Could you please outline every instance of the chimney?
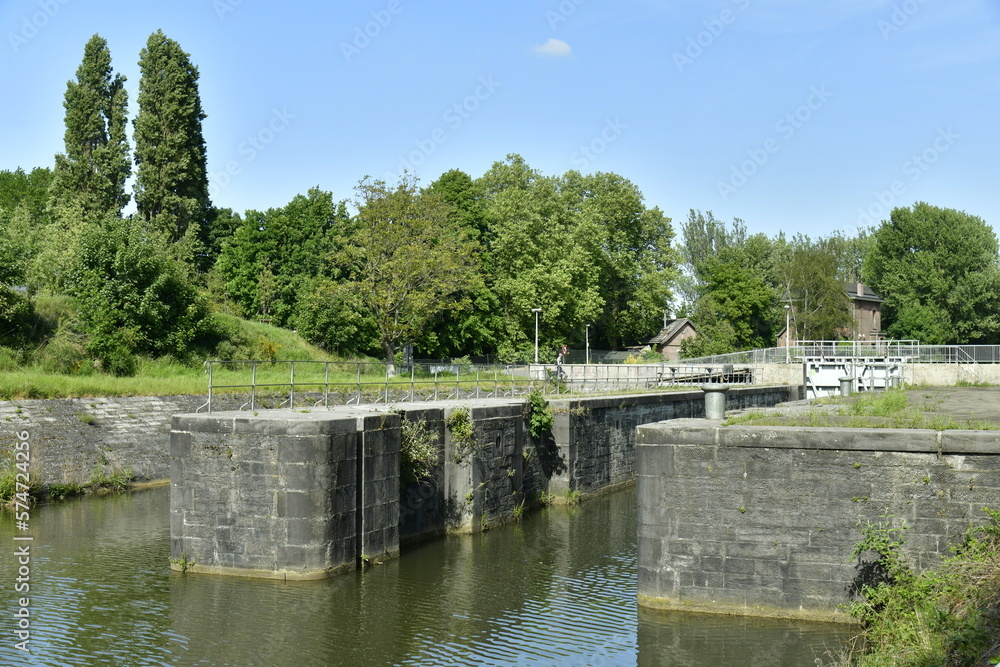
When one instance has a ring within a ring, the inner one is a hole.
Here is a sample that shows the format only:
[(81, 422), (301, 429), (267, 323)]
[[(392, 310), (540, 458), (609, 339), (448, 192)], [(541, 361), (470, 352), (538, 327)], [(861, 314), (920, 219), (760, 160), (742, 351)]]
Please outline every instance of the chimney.
[(858, 281), (857, 286), (857, 293), (858, 297), (863, 297), (864, 295), (864, 285)]

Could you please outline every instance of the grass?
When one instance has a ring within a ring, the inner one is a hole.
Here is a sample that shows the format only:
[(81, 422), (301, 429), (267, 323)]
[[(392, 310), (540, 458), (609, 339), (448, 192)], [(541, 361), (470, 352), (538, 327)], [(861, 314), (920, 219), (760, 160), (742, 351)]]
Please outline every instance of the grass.
[[(7, 349), (0, 362), (0, 400), (172, 395), (204, 395), (207, 391), (207, 377), (201, 365), (184, 364), (168, 357), (155, 359), (138, 356), (135, 376), (117, 377), (99, 372), (86, 364), (77, 367), (74, 373), (53, 372), (51, 365), (41, 358), (38, 363), (17, 363)], [(306, 342), (294, 332), (267, 324), (249, 321), (225, 314), (216, 314), (217, 321), (237, 339), (257, 343), (264, 340), (276, 347), (277, 353), (282, 359), (298, 361), (325, 361), (331, 358), (321, 350)], [(288, 365), (279, 366), (263, 368), (261, 381), (288, 382)], [(57, 299), (45, 302), (46, 308), (60, 312), (66, 305)], [(260, 350), (239, 347), (232, 350), (236, 353), (259, 357)], [(224, 370), (222, 379), (237, 379), (239, 372), (228, 374)], [(247, 367), (245, 375), (248, 383), (250, 374)]]
[(817, 408), (804, 413), (753, 410), (727, 419), (723, 425), (788, 426), (808, 427), (893, 428), (944, 430), (1000, 430), (1000, 425), (986, 420), (972, 418), (958, 419), (952, 416), (938, 414), (940, 401), (929, 402), (925, 394), (919, 407), (911, 402), (920, 392), (893, 389), (881, 392), (867, 392), (847, 398), (828, 398), (817, 401)]

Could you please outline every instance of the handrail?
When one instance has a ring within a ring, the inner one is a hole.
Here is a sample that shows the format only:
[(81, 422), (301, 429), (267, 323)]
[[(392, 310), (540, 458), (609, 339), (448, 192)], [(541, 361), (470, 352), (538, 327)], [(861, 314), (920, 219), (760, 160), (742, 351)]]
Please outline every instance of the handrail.
[[(296, 409), (296, 401), (306, 398), (310, 407), (331, 406), (331, 397), (335, 403), (351, 405), (367, 401), (378, 403), (521, 396), (540, 389), (546, 395), (574, 392), (617, 391), (709, 382), (723, 382), (752, 384), (759, 375), (759, 369), (744, 365), (693, 365), (685, 363), (666, 363), (647, 365), (564, 365), (530, 364), (521, 366), (428, 364), (401, 366), (399, 375), (386, 364), (286, 360), (208, 360), (204, 364), (208, 379), (208, 400), (197, 411), (215, 409), (219, 393), (250, 394), (238, 409), (252, 411), (261, 406), (261, 393), (287, 394), (278, 406)], [(350, 371), (351, 379), (331, 377), (331, 367)], [(244, 373), (248, 370), (250, 378), (225, 378), (229, 372)], [(375, 381), (371, 372), (365, 373), (366, 368), (379, 372), (380, 378)], [(289, 367), (286, 375), (279, 368), (284, 365)]]

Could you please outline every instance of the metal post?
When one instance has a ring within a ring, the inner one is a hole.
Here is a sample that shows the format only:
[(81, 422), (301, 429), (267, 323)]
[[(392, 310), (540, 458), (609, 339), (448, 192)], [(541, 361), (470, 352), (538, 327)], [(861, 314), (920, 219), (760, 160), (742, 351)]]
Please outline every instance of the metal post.
[(290, 388), (289, 405), (289, 409), (294, 409), (294, 361), (290, 361)]
[(329, 362), (325, 362), (325, 377), (324, 400), (324, 407), (329, 409), (329, 404), (328, 400), (329, 392)]
[(214, 365), (212, 361), (207, 361), (209, 378), (208, 397), (208, 412), (211, 413), (212, 411), (213, 385), (213, 365)]
[(256, 383), (256, 361), (251, 361), (252, 368), (251, 391), (250, 411), (254, 410), (255, 397)]
[(585, 363), (589, 365), (590, 361), (589, 350), (589, 329), (591, 326), (590, 324), (586, 324), (585, 326), (586, 348)]
[(415, 364), (411, 363), (411, 383), (410, 402), (414, 402), (415, 380)]
[(533, 308), (532, 311), (535, 315), (535, 337), (534, 362), (536, 365), (539, 361), (539, 315), (542, 310), (541, 308)]

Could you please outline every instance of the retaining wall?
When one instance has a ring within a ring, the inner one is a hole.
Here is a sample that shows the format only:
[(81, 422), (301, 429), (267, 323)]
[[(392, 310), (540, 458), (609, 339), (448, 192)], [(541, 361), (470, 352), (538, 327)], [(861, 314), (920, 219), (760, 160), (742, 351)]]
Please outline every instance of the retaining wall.
[(905, 525), (903, 555), (921, 570), (948, 554), (949, 541), (962, 535), (967, 527), (986, 518), (981, 508), (995, 505), (1000, 494), (1000, 432), (778, 427), (723, 427), (707, 420), (682, 420), (646, 426), (638, 428), (638, 601), (643, 606), (721, 613), (850, 620), (838, 605), (847, 604), (864, 580), (865, 568), (849, 558), (860, 536), (859, 521), (877, 522), (887, 513), (893, 526)]
[(0, 450), (5, 450), (13, 442), (18, 432), (27, 431), (30, 437), (32, 462), (30, 470), (32, 482), (44, 485), (73, 483), (85, 484), (96, 471), (105, 474), (130, 472), (139, 480), (166, 480), (170, 473), (169, 434), (173, 414), (194, 412), (206, 399), (198, 396), (167, 396), (163, 397), (134, 397), (67, 399), (21, 399), (14, 401), (0, 401)]

